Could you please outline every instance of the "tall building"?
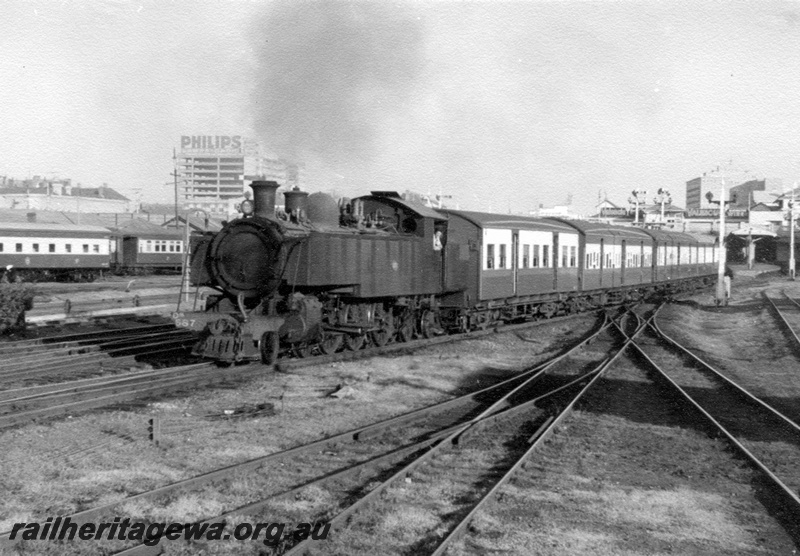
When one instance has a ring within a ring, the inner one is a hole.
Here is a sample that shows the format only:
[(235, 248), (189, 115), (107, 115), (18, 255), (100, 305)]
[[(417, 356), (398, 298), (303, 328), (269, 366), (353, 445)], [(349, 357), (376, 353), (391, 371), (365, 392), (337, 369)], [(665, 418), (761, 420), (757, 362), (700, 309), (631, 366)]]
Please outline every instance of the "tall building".
[(196, 208), (205, 210), (210, 214), (226, 215), (230, 209), (231, 203), (242, 198), (248, 181), (258, 178), (273, 180), (284, 186), (293, 187), (301, 183), (302, 167), (279, 158), (266, 150), (261, 143), (238, 135), (226, 136), (187, 135), (181, 137), (181, 150), (176, 156), (177, 175), (179, 191), (179, 204), (183, 210)]
[(717, 208), (717, 206), (708, 202), (706, 194), (711, 191), (714, 200), (718, 200), (720, 195), (721, 181), (725, 179), (726, 192), (733, 187), (756, 179), (755, 174), (748, 171), (739, 169), (730, 164), (715, 169), (709, 172), (704, 172), (702, 176), (693, 179), (686, 182), (686, 210), (693, 210)]
[(766, 178), (761, 180), (751, 180), (731, 188), (729, 191), (729, 197), (732, 202), (730, 208), (736, 208), (747, 209), (756, 204), (756, 197), (760, 200), (763, 196), (760, 197), (753, 194), (756, 192), (763, 192), (767, 194), (765, 198), (776, 198), (782, 193), (783, 187), (783, 183), (781, 179), (773, 178)]

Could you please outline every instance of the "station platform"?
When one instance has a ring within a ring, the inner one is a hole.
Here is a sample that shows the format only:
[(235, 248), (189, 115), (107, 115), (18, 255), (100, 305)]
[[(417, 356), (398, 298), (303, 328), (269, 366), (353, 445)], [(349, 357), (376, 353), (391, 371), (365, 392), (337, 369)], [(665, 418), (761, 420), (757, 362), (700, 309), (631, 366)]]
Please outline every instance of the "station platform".
[(748, 269), (747, 264), (732, 264), (728, 265), (734, 273), (734, 279), (739, 278), (755, 277), (761, 274), (780, 271), (780, 267), (776, 265), (761, 263), (755, 263), (752, 269)]

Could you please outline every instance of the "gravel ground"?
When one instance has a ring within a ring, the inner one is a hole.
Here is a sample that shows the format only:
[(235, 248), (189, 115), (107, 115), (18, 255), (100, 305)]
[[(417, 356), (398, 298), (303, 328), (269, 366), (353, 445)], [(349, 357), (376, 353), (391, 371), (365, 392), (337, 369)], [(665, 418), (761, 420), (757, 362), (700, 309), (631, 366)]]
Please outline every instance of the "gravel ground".
[[(595, 320), (588, 317), (537, 328), (522, 336), (503, 334), (431, 348), (414, 354), (311, 367), (293, 372), (262, 375), (228, 389), (203, 390), (194, 395), (21, 428), (0, 435), (5, 449), (0, 458), (4, 473), (0, 486), (7, 494), (0, 503), (0, 530), (8, 530), (14, 522), (70, 513), (220, 467), (274, 452), (453, 397), (516, 373), (533, 355), (541, 359), (589, 331)], [(683, 409), (630, 360), (619, 364), (514, 482), (506, 487), (498, 502), (474, 521), (457, 554), (792, 554), (798, 547), (767, 511), (752, 470), (685, 414)], [(761, 395), (797, 408), (800, 385), (797, 361), (760, 299), (762, 289), (777, 295), (783, 289), (800, 298), (800, 288), (776, 277), (747, 278), (736, 276), (731, 307), (713, 308), (713, 291), (694, 296), (694, 304), (675, 304), (664, 313), (663, 327), (731, 374), (762, 388)], [(249, 477), (234, 480), (232, 493), (222, 496), (213, 485), (198, 492), (181, 493), (162, 503), (141, 503), (125, 511), (144, 519), (190, 521), (223, 511), (230, 504), (257, 498), (259, 486)], [(258, 546), (229, 542), (208, 543), (206, 554), (258, 554)], [(159, 414), (167, 434), (158, 449), (146, 440), (147, 418)], [(73, 546), (38, 543), (30, 554), (63, 554)], [(408, 521), (409, 532), (425, 523), (425, 512), (391, 516)], [(82, 543), (80, 554), (103, 554), (103, 544)], [(377, 536), (372, 554), (397, 554)], [(337, 399), (328, 395), (344, 385), (353, 389), (348, 397)], [(237, 418), (225, 414), (236, 409), (242, 412)], [(176, 545), (170, 552), (189, 554)]]
[[(228, 389), (203, 390), (195, 395), (151, 403), (146, 406), (99, 412), (42, 425), (32, 425), (0, 434), (4, 450), (0, 456), (0, 466), (6, 471), (0, 479), (0, 487), (6, 495), (0, 501), (0, 531), (11, 529), (12, 523), (71, 513), (221, 467), (295, 446), (476, 390), (515, 373), (528, 364), (552, 354), (552, 350), (573, 343), (595, 324), (596, 318), (587, 316), (559, 323), (549, 323), (521, 334), (501, 333), (474, 340), (436, 346), (408, 355), (309, 367), (289, 373), (269, 373)], [(134, 516), (157, 520), (190, 521), (215, 514), (223, 509), (212, 486), (199, 493), (181, 493), (167, 503), (141, 504), (126, 509)], [(259, 488), (243, 477), (232, 485), (239, 496), (222, 495), (218, 498), (237, 506), (259, 497)], [(154, 414), (160, 416), (165, 436), (159, 448), (147, 441), (147, 419)], [(45, 554), (62, 554), (63, 546), (41, 543), (35, 548)], [(328, 395), (342, 386), (353, 388), (351, 396), (335, 399)], [(244, 410), (240, 417), (226, 417), (226, 411)], [(275, 412), (249, 411), (259, 407), (271, 407)], [(88, 555), (91, 547), (85, 543), (81, 545)], [(231, 554), (240, 553), (233, 546)]]

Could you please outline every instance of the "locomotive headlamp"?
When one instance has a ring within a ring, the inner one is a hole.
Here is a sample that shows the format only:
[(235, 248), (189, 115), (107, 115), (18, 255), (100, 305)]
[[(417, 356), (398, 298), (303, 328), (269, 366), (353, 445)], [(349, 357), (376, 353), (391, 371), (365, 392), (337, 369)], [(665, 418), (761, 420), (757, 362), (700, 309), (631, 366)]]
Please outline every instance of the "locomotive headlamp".
[(250, 200), (245, 200), (240, 204), (240, 209), (243, 214), (247, 216), (251, 216), (254, 212), (254, 203)]

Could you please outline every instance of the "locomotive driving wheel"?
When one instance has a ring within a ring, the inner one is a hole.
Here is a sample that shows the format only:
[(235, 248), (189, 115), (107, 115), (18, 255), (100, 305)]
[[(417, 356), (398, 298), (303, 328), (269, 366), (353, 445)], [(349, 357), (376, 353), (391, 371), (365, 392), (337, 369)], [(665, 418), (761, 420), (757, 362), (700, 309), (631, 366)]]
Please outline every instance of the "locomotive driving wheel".
[(398, 342), (407, 342), (412, 340), (414, 335), (414, 326), (412, 314), (407, 308), (403, 312), (398, 315), (396, 319), (397, 325), (397, 330), (396, 334)]
[(259, 348), (262, 364), (271, 365), (275, 363), (278, 357), (279, 349), (279, 340), (277, 332), (268, 331), (263, 334), (259, 343)]
[(379, 304), (376, 306), (375, 315), (376, 324), (379, 326), (379, 330), (375, 330), (370, 333), (371, 338), (376, 347), (380, 347), (385, 346), (393, 336), (395, 331), (394, 318), (391, 312), (385, 310), (383, 306)]
[(366, 341), (366, 334), (362, 334), (358, 335), (347, 335), (345, 338), (345, 346), (348, 350), (353, 351), (357, 351), (363, 347)]
[(341, 334), (328, 332), (323, 332), (321, 341), (319, 343), (319, 348), (322, 353), (326, 355), (333, 354), (341, 348), (344, 342), (343, 336)]
[(474, 322), (475, 328), (479, 330), (483, 330), (487, 329), (490, 323), (490, 317), (488, 311), (482, 311), (474, 314)]
[[(369, 320), (363, 318), (368, 311), (364, 305), (349, 305), (344, 308), (342, 321), (346, 324), (361, 324), (365, 320)], [(357, 351), (363, 347), (367, 339), (367, 333), (359, 334), (346, 334), (344, 338), (345, 349), (352, 351)]]
[(430, 338), (437, 334), (440, 329), (437, 316), (435, 312), (430, 310), (424, 310), (420, 316), (419, 327), (420, 335), (424, 338)]

